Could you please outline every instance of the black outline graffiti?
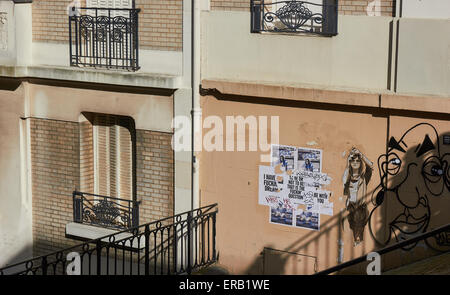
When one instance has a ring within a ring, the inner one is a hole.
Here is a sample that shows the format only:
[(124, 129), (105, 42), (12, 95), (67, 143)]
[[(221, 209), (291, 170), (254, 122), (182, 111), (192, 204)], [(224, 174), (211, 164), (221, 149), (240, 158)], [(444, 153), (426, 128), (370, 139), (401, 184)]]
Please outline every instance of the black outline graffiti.
[[(404, 164), (398, 155), (395, 151), (406, 152), (407, 145), (403, 140), (408, 133), (420, 126), (427, 126), (431, 127), (435, 134), (437, 139), (437, 146), (433, 143), (428, 134), (426, 134), (422, 143), (415, 149), (416, 158), (420, 157), (430, 150), (436, 150), (437, 155), (429, 156), (424, 160), (420, 171), (424, 181), (426, 189), (432, 196), (437, 197), (443, 194), (445, 187), (450, 191), (450, 177), (449, 164), (446, 158), (450, 153), (441, 155), (440, 150), (439, 136), (435, 127), (428, 123), (419, 123), (407, 130), (398, 141), (392, 136), (389, 141), (387, 153), (380, 155), (377, 161), (380, 175), (380, 184), (377, 186), (372, 194), (372, 202), (374, 206), (369, 216), (369, 229), (374, 240), (381, 245), (387, 245), (393, 237), (398, 243), (405, 236), (411, 236), (426, 232), (430, 223), (431, 215), (431, 210), (429, 200), (427, 194), (420, 195), (418, 188), (416, 186), (417, 198), (417, 203), (413, 205), (405, 204), (402, 200), (398, 189), (404, 184), (410, 175), (410, 170), (413, 166), (417, 167), (418, 163), (409, 163), (406, 168), (406, 176), (401, 182), (393, 187), (387, 187), (386, 182), (388, 176), (397, 176)], [(403, 211), (388, 223), (389, 229), (389, 234), (386, 241), (378, 241), (374, 233), (372, 226), (372, 218), (375, 210), (382, 205), (386, 197), (386, 192), (392, 192), (401, 206), (403, 206)], [(450, 246), (449, 240), (437, 235), (435, 239), (439, 246)], [(412, 212), (417, 209), (424, 209), (423, 215), (419, 216), (415, 216)], [(406, 250), (412, 250), (417, 244), (416, 243), (401, 249)], [(413, 228), (413, 230), (409, 231), (402, 228), (405, 225)], [(425, 240), (426, 245), (436, 250), (429, 242)], [(396, 234), (397, 229), (400, 234)], [(441, 186), (438, 184), (442, 182)]]

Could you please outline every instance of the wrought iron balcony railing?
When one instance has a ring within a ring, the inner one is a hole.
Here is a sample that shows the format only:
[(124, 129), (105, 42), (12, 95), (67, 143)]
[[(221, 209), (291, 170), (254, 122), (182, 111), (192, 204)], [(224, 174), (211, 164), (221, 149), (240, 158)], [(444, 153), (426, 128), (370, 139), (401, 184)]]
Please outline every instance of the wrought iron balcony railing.
[(337, 35), (338, 5), (338, 0), (315, 0), (322, 4), (303, 1), (279, 1), (279, 2), (267, 0), (251, 0), (251, 30), (253, 33), (258, 32), (277, 32), (300, 33), (321, 35), (328, 36), (333, 36)]
[(140, 202), (136, 201), (122, 199), (74, 191), (73, 194), (73, 210), (74, 222), (88, 224), (117, 229), (125, 229), (138, 226), (139, 224), (139, 206)]
[(139, 69), (138, 36), (138, 15), (140, 9), (87, 8), (74, 8), (69, 18), (70, 60), (70, 66), (104, 68), (121, 70), (136, 71)]
[(68, 274), (95, 275), (149, 275), (172, 274), (189, 274), (198, 269), (215, 263), (218, 258), (216, 246), (216, 219), (218, 211), (217, 204), (213, 204), (145, 224), (79, 244), (75, 246), (6, 266), (0, 269), (0, 275), (64, 275)]

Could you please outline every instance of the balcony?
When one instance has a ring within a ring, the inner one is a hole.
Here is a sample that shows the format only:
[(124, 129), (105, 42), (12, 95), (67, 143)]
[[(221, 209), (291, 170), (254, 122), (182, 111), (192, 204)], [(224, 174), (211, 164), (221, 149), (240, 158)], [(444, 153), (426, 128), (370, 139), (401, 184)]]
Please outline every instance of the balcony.
[(139, 70), (138, 33), (138, 15), (140, 9), (87, 8), (79, 8), (73, 7), (69, 19), (70, 65), (76, 67), (85, 67), (102, 68), (118, 70), (135, 71)]
[(73, 210), (74, 222), (83, 224), (121, 230), (139, 226), (139, 206), (140, 202), (105, 196), (74, 191), (73, 194)]
[(251, 33), (261, 32), (298, 33), (328, 36), (333, 36), (337, 35), (337, 28), (338, 8), (337, 1), (333, 0), (321, 0), (316, 3), (301, 1), (284, 1), (274, 2), (267, 0), (251, 0)]
[[(189, 274), (215, 263), (218, 259), (218, 253), (216, 247), (216, 219), (218, 211), (217, 203), (158, 220), (111, 234), (88, 240), (80, 244), (54, 252), (0, 268), (0, 275), (65, 275), (69, 274), (96, 275), (152, 275)], [(82, 194), (77, 194), (76, 198), (80, 199)]]

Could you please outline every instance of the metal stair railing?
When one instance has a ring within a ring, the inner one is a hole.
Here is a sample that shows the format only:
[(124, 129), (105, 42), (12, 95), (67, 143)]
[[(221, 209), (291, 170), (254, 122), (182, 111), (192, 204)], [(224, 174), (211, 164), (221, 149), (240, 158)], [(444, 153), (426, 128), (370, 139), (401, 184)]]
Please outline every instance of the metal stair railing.
[[(440, 233), (450, 231), (450, 224), (448, 224), (417, 236), (395, 244), (381, 249), (376, 251), (380, 256), (393, 251), (418, 242), (426, 239), (430, 237), (438, 235)], [(316, 273), (313, 275), (327, 275), (341, 270), (360, 263), (367, 261), (367, 254), (360, 257), (338, 265), (334, 267)]]

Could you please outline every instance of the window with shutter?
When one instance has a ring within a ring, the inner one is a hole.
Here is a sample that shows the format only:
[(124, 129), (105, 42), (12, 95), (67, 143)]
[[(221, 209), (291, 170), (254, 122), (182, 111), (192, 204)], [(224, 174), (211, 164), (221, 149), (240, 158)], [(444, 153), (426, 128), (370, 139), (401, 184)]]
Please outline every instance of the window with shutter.
[[(129, 9), (133, 8), (132, 1), (133, 0), (87, 0), (86, 5), (87, 3), (87, 7), (91, 8), (106, 8), (125, 9)], [(121, 16), (125, 17), (129, 17), (129, 13), (128, 13), (124, 11), (113, 11), (115, 12), (111, 12), (110, 16), (112, 17)], [(98, 10), (98, 15), (108, 15), (108, 11), (102, 11)]]
[(132, 139), (130, 131), (131, 124), (129, 120), (118, 117), (105, 115), (96, 115), (94, 119), (93, 130), (94, 168), (94, 193), (124, 199), (132, 199), (132, 149)]

